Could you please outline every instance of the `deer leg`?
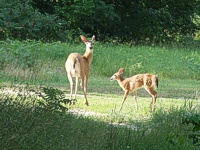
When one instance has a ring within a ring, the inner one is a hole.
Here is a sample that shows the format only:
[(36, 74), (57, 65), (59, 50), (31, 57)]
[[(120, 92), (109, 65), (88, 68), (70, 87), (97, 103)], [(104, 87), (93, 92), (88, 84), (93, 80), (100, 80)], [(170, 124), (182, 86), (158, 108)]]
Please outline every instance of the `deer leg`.
[(156, 102), (157, 94), (152, 96), (153, 98), (151, 104), (151, 111), (154, 112), (156, 106)]
[(137, 91), (132, 92), (134, 93), (135, 105), (137, 111), (138, 109), (137, 96)]
[(123, 100), (120, 107), (119, 111), (121, 111), (121, 110), (126, 99), (129, 93), (129, 91), (125, 91), (125, 93), (123, 97)]
[(73, 104), (75, 104), (77, 92), (78, 90), (78, 84), (79, 78), (77, 76), (76, 78), (75, 91), (74, 95), (74, 99)]
[(72, 100), (73, 86), (74, 86), (73, 83), (72, 77), (69, 73), (68, 75), (68, 79), (70, 83), (70, 100)]
[(154, 89), (150, 88), (145, 90), (152, 96), (152, 100), (150, 104), (150, 108), (151, 112), (154, 112), (156, 103), (157, 93)]
[(86, 81), (87, 83), (86, 79), (87, 80), (85, 75), (82, 79), (82, 85), (85, 99), (86, 102), (84, 103), (88, 106), (89, 106), (89, 102), (88, 104), (86, 93), (87, 95), (87, 85)]
[(80, 87), (83, 88), (82, 83), (82, 78), (80, 81)]

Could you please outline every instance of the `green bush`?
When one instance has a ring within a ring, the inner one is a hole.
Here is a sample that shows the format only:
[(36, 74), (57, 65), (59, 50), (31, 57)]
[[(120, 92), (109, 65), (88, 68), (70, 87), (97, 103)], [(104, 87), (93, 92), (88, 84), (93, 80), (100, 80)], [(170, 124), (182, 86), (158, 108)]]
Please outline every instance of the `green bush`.
[(41, 87), (42, 91), (38, 93), (37, 91), (37, 93), (40, 98), (42, 98), (42, 100), (38, 100), (38, 102), (40, 107), (44, 108), (49, 111), (60, 111), (64, 113), (68, 110), (67, 105), (68, 103), (72, 103), (71, 102), (70, 100), (65, 98), (65, 94), (62, 91), (52, 87)]
[(193, 42), (193, 38), (198, 39), (199, 29), (199, 3), (195, 0), (186, 1), (182, 0), (178, 3), (168, 0), (149, 2), (148, 0), (138, 1), (127, 0), (122, 2), (121, 0), (111, 1), (113, 0), (87, 0), (89, 1), (81, 0), (54, 0), (50, 1), (30, 0), (2, 0), (0, 3), (0, 40), (10, 39), (27, 40), (25, 39), (37, 40), (41, 40), (45, 42), (54, 41), (64, 41), (74, 43), (76, 38), (81, 34), (88, 35), (95, 34), (99, 41), (108, 42), (139, 44), (145, 44), (162, 45), (163, 43), (171, 44), (175, 41), (184, 44), (189, 40), (189, 43)]
[(33, 0), (14, 0), (16, 1), (11, 0), (7, 0), (5, 1), (0, 1), (0, 30), (2, 34), (0, 34), (0, 40), (11, 39), (25, 40), (28, 39), (41, 40), (46, 42), (54, 40), (62, 40), (64, 32), (64, 26), (66, 26), (66, 21), (60, 20), (56, 14), (48, 15), (50, 14), (41, 14), (38, 10), (33, 8), (31, 4)]

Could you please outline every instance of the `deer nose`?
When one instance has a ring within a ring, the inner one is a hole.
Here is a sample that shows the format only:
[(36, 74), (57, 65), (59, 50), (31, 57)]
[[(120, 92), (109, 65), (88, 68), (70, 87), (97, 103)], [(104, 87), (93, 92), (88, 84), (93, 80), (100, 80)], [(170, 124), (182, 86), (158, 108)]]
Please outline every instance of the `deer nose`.
[(93, 47), (88, 47), (91, 49), (93, 49)]

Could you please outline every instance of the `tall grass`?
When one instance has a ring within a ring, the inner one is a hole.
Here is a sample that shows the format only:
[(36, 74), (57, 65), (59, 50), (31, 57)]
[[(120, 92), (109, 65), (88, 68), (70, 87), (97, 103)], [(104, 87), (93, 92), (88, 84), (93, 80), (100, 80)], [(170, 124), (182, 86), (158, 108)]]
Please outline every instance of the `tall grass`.
[(200, 63), (199, 65), (200, 59), (199, 50), (182, 49), (168, 48), (151, 47), (141, 46), (136, 47), (120, 46), (109, 46), (105, 47), (105, 45), (96, 45), (95, 57), (93, 65), (94, 69), (93, 73), (102, 75), (109, 76), (115, 72), (121, 67), (124, 67), (127, 75), (128, 76), (135, 74), (147, 72), (158, 74), (160, 77), (174, 79), (199, 79), (200, 71)]
[[(186, 49), (164, 48), (141, 46), (135, 46), (129, 47), (128, 45), (120, 46), (111, 45), (105, 44), (101, 44), (96, 42), (94, 53), (94, 59), (91, 65), (91, 76), (103, 76), (110, 77), (114, 73), (121, 67), (125, 67), (125, 76), (130, 76), (134, 74), (142, 73), (146, 72), (158, 74), (160, 78), (179, 79), (191, 79), (200, 80), (200, 51), (197, 49)], [(63, 83), (67, 81), (64, 66), (65, 61), (70, 52), (78, 52), (82, 54), (85, 52), (85, 46), (83, 42), (78, 45), (72, 45), (58, 42), (54, 43), (47, 43), (45, 44), (40, 42), (28, 41), (23, 42), (15, 41), (7, 41), (5, 42), (0, 42), (1, 47), (0, 52), (1, 57), (0, 58), (1, 78), (13, 79), (13, 81), (20, 80), (24, 80), (31, 82), (48, 82)]]

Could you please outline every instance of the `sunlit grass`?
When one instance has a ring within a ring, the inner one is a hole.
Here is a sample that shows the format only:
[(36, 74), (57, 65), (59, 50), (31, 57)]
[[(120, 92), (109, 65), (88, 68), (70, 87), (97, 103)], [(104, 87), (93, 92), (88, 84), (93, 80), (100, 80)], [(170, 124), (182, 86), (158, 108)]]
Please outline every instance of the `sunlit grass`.
[[(121, 97), (118, 95), (112, 94), (102, 94), (98, 96), (95, 94), (88, 95), (90, 106), (85, 106), (83, 96), (78, 96), (76, 105), (71, 105), (69, 109), (70, 113), (60, 113), (41, 108), (30, 103), (29, 95), (23, 94), (21, 95), (16, 93), (15, 99), (12, 95), (0, 94), (1, 99), (0, 112), (0, 135), (1, 139), (0, 144), (0, 149), (128, 149), (149, 149), (147, 148), (158, 150), (163, 149), (193, 149), (197, 148), (192, 144), (192, 140), (188, 138), (189, 131), (192, 130), (192, 125), (188, 126), (182, 123), (182, 119), (187, 113), (187, 111), (195, 114), (199, 109), (199, 102), (187, 100), (188, 101), (173, 99), (159, 99), (157, 103), (156, 113), (150, 113), (148, 108), (150, 100), (146, 98), (139, 97), (139, 111), (135, 110), (132, 99), (127, 99), (121, 112), (119, 113), (117, 109), (121, 102)], [(83, 113), (80, 114), (73, 114), (71, 113), (78, 109)], [(89, 116), (85, 114), (89, 112)]]
[[(79, 45), (72, 45), (58, 42), (45, 44), (40, 42), (28, 41), (20, 42), (18, 41), (0, 42), (0, 70), (1, 68), (0, 76), (1, 90), (8, 88), (15, 90), (15, 97), (12, 94), (4, 95), (0, 93), (1, 102), (4, 101), (0, 106), (0, 149), (160, 149), (195, 149), (191, 139), (188, 138), (189, 133), (192, 129), (192, 125), (186, 125), (182, 123), (182, 118), (187, 114), (199, 114), (200, 92), (200, 53), (198, 49), (184, 49), (164, 47), (157, 47), (137, 46), (129, 47), (128, 45), (118, 46), (107, 44), (95, 43), (94, 59), (91, 65), (91, 74), (89, 78), (88, 89), (87, 95), (90, 106), (85, 105), (82, 89), (79, 88), (76, 105), (69, 105), (69, 112), (62, 114), (55, 112), (49, 112), (38, 105), (35, 105), (36, 98), (29, 98), (27, 94), (19, 94), (18, 90), (27, 88), (31, 91), (36, 91), (42, 86), (53, 86), (64, 92), (69, 99), (69, 84), (64, 67), (65, 61), (69, 53), (74, 52), (84, 53), (86, 46), (82, 43)], [(158, 96), (155, 113), (148, 112), (151, 98), (145, 90), (139, 90), (138, 95), (138, 100), (139, 110), (136, 110), (132, 94), (130, 93), (120, 113), (118, 110), (121, 104), (124, 92), (119, 86), (117, 82), (110, 82), (109, 79), (120, 67), (125, 67), (125, 72), (124, 77), (128, 77), (135, 74), (148, 72), (157, 74), (159, 78)], [(121, 124), (126, 126), (114, 126), (117, 124)], [(79, 113), (72, 116), (72, 112)]]
[[(94, 54), (94, 58), (91, 67), (91, 75), (96, 77), (101, 76), (109, 77), (117, 71), (121, 67), (125, 67), (125, 76), (128, 77), (140, 73), (145, 73), (147, 72), (157, 74), (160, 78), (177, 79), (190, 79), (199, 80), (200, 74), (200, 51), (197, 49), (180, 49), (161, 47), (135, 46), (129, 47), (128, 45), (120, 46), (111, 45), (95, 42)], [(64, 68), (64, 64), (68, 55), (72, 52), (77, 52), (81, 54), (85, 53), (85, 47), (84, 43), (82, 43), (75, 45), (64, 43), (57, 42), (53, 43), (46, 43), (30, 41), (21, 42), (17, 41), (8, 41), (6, 42), (1, 42), (0, 45), (1, 46), (0, 53), (2, 57), (0, 59), (0, 66), (2, 70), (1, 76), (7, 79), (11, 79), (18, 82), (25, 79), (30, 82), (35, 84), (40, 82), (55, 83), (62, 83), (66, 82), (66, 72)]]
[[(90, 115), (86, 112), (91, 112), (91, 116), (95, 115), (105, 121), (118, 122), (122, 122), (127, 123), (131, 120), (137, 120), (139, 119), (145, 121), (143, 120), (149, 119), (152, 117), (152, 113), (150, 111), (150, 107), (151, 97), (138, 97), (138, 105), (139, 109), (137, 110), (136, 111), (134, 98), (131, 94), (125, 102), (122, 110), (120, 112), (119, 110), (122, 100), (122, 96), (114, 94), (111, 95), (107, 94), (100, 94), (102, 95), (94, 94), (90, 94), (92, 95), (88, 95), (88, 98), (90, 106), (85, 106), (85, 101), (83, 95), (78, 95), (76, 104), (74, 105), (70, 105), (69, 107), (70, 111), (77, 110), (75, 111), (80, 110), (80, 115), (84, 115), (84, 111), (88, 115)], [(156, 112), (163, 111), (168, 111), (172, 108), (176, 110), (180, 109), (181, 107), (188, 106), (188, 108), (191, 104), (194, 106), (198, 106), (200, 105), (200, 101), (199, 100), (189, 99), (184, 99), (164, 98), (159, 98), (157, 99), (156, 108)], [(117, 120), (110, 118), (112, 115), (117, 116)], [(99, 115), (99, 113), (101, 114), (103, 115)]]

